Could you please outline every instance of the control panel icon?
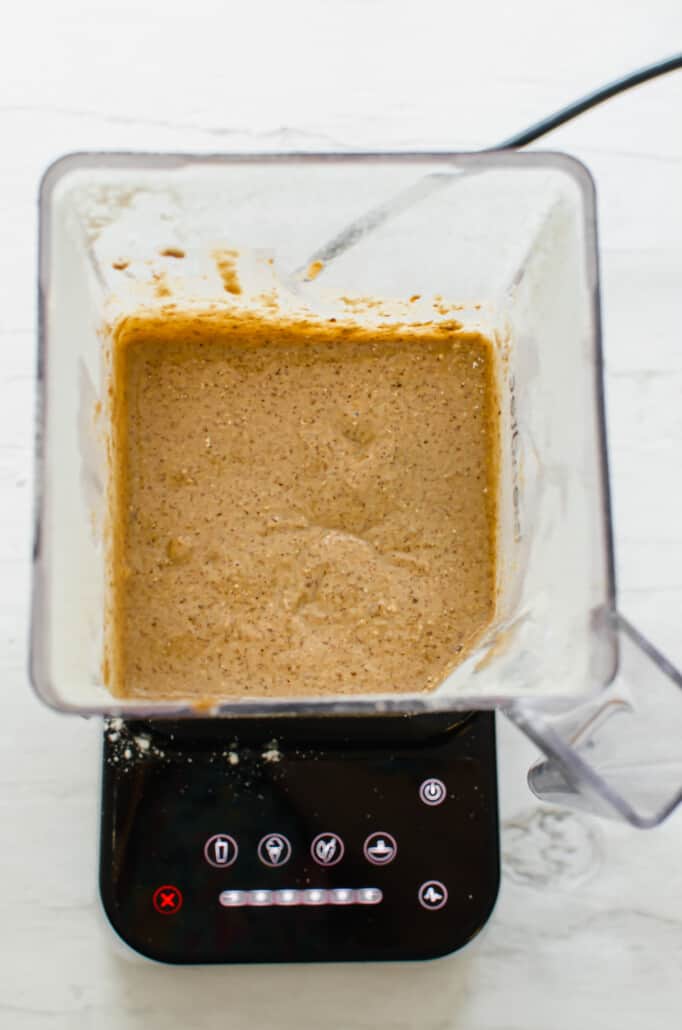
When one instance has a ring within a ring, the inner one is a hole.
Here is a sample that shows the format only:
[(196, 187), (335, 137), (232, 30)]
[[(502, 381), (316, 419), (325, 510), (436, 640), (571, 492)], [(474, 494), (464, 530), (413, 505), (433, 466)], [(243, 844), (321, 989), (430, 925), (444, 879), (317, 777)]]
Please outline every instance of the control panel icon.
[(238, 846), (234, 838), (226, 834), (215, 834), (206, 841), (204, 848), (204, 856), (207, 862), (212, 866), (216, 868), (226, 868), (232, 865), (236, 860), (238, 853)]
[(289, 860), (291, 856), (292, 850), (290, 842), (284, 835), (277, 833), (271, 833), (262, 838), (258, 846), (258, 856), (261, 862), (267, 866), (272, 867), (277, 867), (285, 865)]
[(345, 849), (343, 842), (337, 834), (331, 833), (323, 833), (317, 835), (314, 839), (311, 846), (311, 853), (312, 857), (317, 864), (321, 866), (327, 867), (335, 865), (342, 860)]
[(319, 906), (327, 904), (329, 892), (327, 890), (319, 888), (309, 888), (302, 891), (302, 904), (308, 906)]
[(250, 892), (249, 897), (250, 905), (256, 907), (271, 907), (273, 896), (273, 891), (266, 889), (257, 889)]
[(164, 915), (173, 915), (177, 913), (182, 906), (183, 900), (182, 892), (173, 885), (164, 885), (157, 888), (154, 892), (152, 900), (156, 911)]
[(356, 901), (358, 904), (369, 905), (375, 905), (380, 903), (383, 899), (383, 893), (380, 888), (372, 887), (358, 889), (354, 892)]
[(446, 799), (447, 793), (446, 787), (442, 780), (432, 777), (423, 781), (419, 789), (419, 796), (421, 801), (428, 806), (435, 806), (439, 805)]
[(376, 832), (368, 836), (365, 841), (363, 851), (366, 859), (371, 863), (375, 865), (386, 865), (393, 861), (397, 854), (397, 844), (395, 839), (391, 834), (383, 832)]
[(268, 889), (240, 890), (236, 889), (224, 890), (219, 895), (219, 904), (225, 908), (253, 907), (257, 908), (306, 906), (311, 907), (364, 905), (378, 905), (383, 899), (382, 889), (375, 887), (353, 888), (343, 887), (329, 889), (318, 887), (300, 889), (296, 888), (285, 888), (273, 891)]
[(220, 904), (224, 907), (244, 907), (248, 902), (248, 893), (243, 890), (223, 890), (219, 897)]
[(439, 881), (433, 880), (422, 884), (418, 892), (418, 899), (421, 906), (425, 909), (431, 911), (435, 911), (444, 907), (448, 899), (448, 891), (444, 884)]

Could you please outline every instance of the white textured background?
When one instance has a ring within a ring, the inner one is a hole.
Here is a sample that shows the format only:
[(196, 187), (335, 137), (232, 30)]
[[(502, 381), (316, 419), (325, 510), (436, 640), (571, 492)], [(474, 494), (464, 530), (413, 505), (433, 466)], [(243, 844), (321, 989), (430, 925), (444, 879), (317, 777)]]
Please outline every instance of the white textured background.
[[(682, 811), (649, 834), (545, 808), (534, 801), (524, 783), (533, 751), (513, 729), (502, 727), (500, 750), (505, 877), (498, 909), (482, 938), (461, 956), (422, 966), (179, 970), (127, 962), (116, 955), (97, 914), (96, 891), (98, 725), (52, 715), (31, 698), (25, 673), (30, 530), (35, 302), (36, 189), (40, 173), (53, 158), (69, 150), (105, 148), (210, 150), (301, 147), (480, 147), (497, 140), (608, 78), (682, 48), (682, 8), (678, 0), (477, 3), (389, 0), (231, 3), (227, 0), (19, 1), (3, 11), (0, 44), (0, 660), (2, 771), (0, 783), (0, 1030), (189, 1030), (218, 1027), (403, 1030), (674, 1030), (682, 1025)], [(682, 665), (682, 318), (682, 73), (615, 100), (554, 134), (549, 145), (576, 154), (591, 167), (599, 188), (609, 412), (621, 602), (626, 613), (676, 662)]]

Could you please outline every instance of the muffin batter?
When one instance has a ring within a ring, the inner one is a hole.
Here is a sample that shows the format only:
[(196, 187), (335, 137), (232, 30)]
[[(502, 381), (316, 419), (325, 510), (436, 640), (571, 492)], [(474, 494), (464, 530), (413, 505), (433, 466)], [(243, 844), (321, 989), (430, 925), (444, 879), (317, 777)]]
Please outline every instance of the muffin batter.
[(251, 315), (167, 311), (126, 317), (114, 331), (112, 395), (112, 527), (111, 594), (106, 681), (115, 694), (144, 700), (430, 691), (466, 656), (492, 619), (495, 603), (498, 412), (490, 341), (451, 323), (365, 328), (333, 322), (271, 321)]

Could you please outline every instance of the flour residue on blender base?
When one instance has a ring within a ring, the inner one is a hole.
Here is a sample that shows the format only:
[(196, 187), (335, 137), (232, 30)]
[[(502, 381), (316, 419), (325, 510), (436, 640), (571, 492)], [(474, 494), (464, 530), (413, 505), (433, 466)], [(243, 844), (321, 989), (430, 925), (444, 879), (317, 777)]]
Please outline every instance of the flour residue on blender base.
[(365, 327), (351, 321), (272, 317), (245, 311), (185, 311), (169, 308), (126, 316), (112, 334), (111, 549), (106, 682), (114, 694), (130, 698), (216, 701), (241, 697), (288, 697), (433, 691), (480, 640), (495, 613), (499, 421), (493, 346), (487, 337), (451, 321)]

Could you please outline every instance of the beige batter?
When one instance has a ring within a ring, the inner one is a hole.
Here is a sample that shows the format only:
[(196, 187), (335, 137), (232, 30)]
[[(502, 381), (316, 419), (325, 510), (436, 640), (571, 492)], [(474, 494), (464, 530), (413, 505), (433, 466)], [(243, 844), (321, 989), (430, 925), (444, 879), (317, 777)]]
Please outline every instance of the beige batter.
[(431, 690), (463, 659), (489, 623), (494, 613), (498, 414), (491, 342), (452, 323), (366, 329), (328, 323), (269, 321), (250, 315), (168, 313), (129, 317), (118, 326), (113, 341), (113, 498), (112, 598), (106, 679), (116, 695), (154, 699), (314, 695)]

